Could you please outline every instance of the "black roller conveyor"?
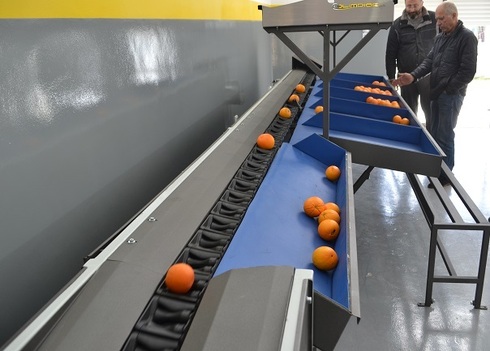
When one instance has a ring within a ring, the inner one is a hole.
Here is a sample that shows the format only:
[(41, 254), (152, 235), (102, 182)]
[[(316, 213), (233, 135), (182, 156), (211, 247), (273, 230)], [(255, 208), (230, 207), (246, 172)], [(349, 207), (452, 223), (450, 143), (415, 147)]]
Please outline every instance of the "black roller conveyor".
[[(173, 294), (166, 289), (163, 278), (156, 290), (148, 305), (134, 327), (122, 350), (127, 351), (151, 351), (156, 350), (175, 351), (179, 350), (198, 307), (203, 294), (209, 281), (213, 274), (220, 259), (226, 250), (231, 240), (271, 163), (277, 150), (286, 136), (291, 134), (291, 129), (301, 109), (301, 104), (289, 105), (286, 100), (284, 105), (290, 107), (292, 114), (291, 118), (286, 119), (281, 117), (277, 114), (272, 122), (264, 132), (270, 133), (275, 138), (275, 147), (269, 151), (254, 146), (233, 178), (220, 196), (175, 262), (184, 262), (190, 264), (196, 273), (196, 281), (190, 292), (184, 295)], [(314, 80), (314, 74), (306, 74), (301, 82), (307, 89), (306, 93), (300, 94), (304, 103), (310, 87)]]

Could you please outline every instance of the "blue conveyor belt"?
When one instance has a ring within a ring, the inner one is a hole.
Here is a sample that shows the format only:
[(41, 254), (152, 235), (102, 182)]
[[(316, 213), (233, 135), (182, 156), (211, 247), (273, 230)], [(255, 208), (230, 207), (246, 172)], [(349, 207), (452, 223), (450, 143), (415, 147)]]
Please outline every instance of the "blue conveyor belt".
[[(337, 163), (341, 168), (345, 167), (345, 151), (322, 137), (314, 134), (297, 144), (283, 143), (272, 163), (266, 176), (255, 196), (216, 272), (219, 274), (231, 269), (270, 265), (283, 265), (314, 270), (314, 287), (316, 291), (348, 308), (349, 304), (347, 248), (347, 219), (343, 216), (340, 234), (335, 242), (326, 242), (317, 235), (317, 220), (307, 216), (303, 211), (303, 201), (310, 196), (320, 196), (325, 202), (334, 201), (341, 207), (341, 213), (346, 213), (345, 177), (334, 184), (325, 178), (326, 165)], [(311, 262), (312, 253), (318, 246), (327, 245), (334, 247), (339, 257), (339, 264), (334, 271), (328, 272), (317, 270)]]

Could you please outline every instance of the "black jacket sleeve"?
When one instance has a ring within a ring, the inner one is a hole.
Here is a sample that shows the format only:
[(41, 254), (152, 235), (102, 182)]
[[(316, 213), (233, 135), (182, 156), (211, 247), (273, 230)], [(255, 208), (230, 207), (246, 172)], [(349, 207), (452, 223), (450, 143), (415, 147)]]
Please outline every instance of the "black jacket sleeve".
[(430, 73), (432, 68), (433, 50), (434, 49), (432, 49), (424, 60), (414, 71), (410, 72), (416, 79), (419, 79)]
[(397, 61), (398, 51), (398, 34), (396, 30), (395, 31), (396, 21), (390, 28), (387, 41), (385, 58), (385, 62), (386, 74), (389, 79), (394, 79), (396, 74)]

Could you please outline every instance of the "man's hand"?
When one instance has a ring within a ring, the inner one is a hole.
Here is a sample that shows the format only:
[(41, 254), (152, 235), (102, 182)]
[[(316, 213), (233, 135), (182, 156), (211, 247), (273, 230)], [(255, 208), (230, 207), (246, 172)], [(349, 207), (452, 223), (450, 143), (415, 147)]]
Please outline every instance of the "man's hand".
[(403, 86), (411, 84), (414, 80), (415, 79), (414, 76), (409, 73), (400, 73), (397, 78), (392, 81), (393, 86)]

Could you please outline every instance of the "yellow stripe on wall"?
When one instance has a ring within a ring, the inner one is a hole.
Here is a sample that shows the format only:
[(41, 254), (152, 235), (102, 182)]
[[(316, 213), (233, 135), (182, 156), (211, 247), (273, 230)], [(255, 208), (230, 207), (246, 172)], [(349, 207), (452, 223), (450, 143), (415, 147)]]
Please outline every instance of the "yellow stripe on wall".
[(0, 18), (6, 19), (47, 18), (77, 18), (154, 19), (207, 20), (229, 20), (258, 21), (262, 20), (262, 14), (258, 9), (259, 1), (249, 0), (119, 0), (0, 0)]

